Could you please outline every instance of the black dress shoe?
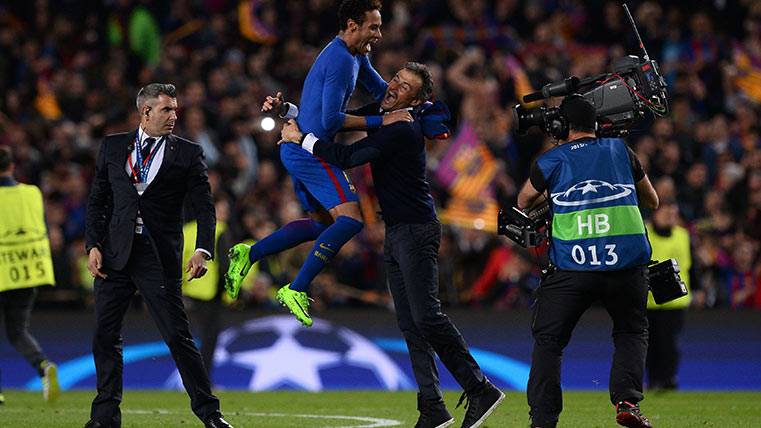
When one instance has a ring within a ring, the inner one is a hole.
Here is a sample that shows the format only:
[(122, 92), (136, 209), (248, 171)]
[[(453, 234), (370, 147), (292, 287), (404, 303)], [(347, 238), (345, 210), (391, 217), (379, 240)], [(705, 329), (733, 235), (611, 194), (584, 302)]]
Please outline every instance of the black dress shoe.
[(207, 419), (204, 423), (206, 428), (233, 428), (233, 426), (223, 419), (222, 415), (213, 415)]
[(99, 422), (94, 420), (89, 420), (84, 426), (84, 428), (107, 428), (107, 426)]

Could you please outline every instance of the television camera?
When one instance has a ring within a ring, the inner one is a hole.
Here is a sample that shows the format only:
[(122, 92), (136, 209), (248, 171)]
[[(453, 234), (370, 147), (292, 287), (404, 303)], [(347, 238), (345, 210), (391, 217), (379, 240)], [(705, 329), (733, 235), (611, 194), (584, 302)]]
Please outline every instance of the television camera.
[[(579, 93), (595, 106), (597, 123), (597, 136), (602, 137), (616, 137), (626, 135), (633, 123), (648, 111), (659, 117), (666, 115), (669, 110), (665, 81), (660, 74), (657, 62), (650, 59), (640, 37), (634, 20), (626, 4), (623, 5), (643, 53), (643, 58), (631, 55), (613, 61), (612, 72), (580, 79), (574, 75), (560, 82), (549, 83), (540, 90), (522, 97), (525, 104), (553, 97)], [(560, 108), (542, 106), (531, 109), (519, 104), (512, 109), (517, 132), (522, 134), (535, 125), (558, 140), (567, 138), (568, 132), (568, 123)]]

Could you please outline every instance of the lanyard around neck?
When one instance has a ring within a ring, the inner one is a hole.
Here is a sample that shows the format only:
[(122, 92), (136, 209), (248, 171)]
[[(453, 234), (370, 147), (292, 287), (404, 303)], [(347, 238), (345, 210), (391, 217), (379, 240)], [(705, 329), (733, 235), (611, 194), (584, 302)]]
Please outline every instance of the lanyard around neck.
[(146, 183), (151, 165), (155, 157), (155, 154), (163, 142), (163, 138), (159, 138), (146, 158), (142, 160), (142, 153), (140, 139), (140, 130), (138, 130), (135, 139), (135, 151), (136, 161), (134, 165), (131, 160), (131, 155), (128, 160), (128, 164), (132, 173), (133, 180), (137, 183)]

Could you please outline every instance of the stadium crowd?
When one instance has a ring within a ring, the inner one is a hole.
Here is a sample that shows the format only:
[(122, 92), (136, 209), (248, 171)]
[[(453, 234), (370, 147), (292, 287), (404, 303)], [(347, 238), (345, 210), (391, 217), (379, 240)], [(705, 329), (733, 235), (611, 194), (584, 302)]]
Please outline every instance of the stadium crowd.
[[(229, 222), (238, 240), (260, 238), (302, 214), (278, 155), (279, 125), (269, 132), (260, 127), (264, 97), (282, 90), (288, 100), (298, 100), (303, 80), (320, 47), (337, 33), (336, 6), (332, 0), (278, 1), (269, 0), (75, 1), (36, 0), (0, 4), (0, 144), (12, 146), (17, 164), (16, 179), (42, 187), (58, 285), (40, 296), (40, 302), (86, 302), (93, 281), (87, 272), (83, 241), (86, 201), (101, 136), (134, 129), (138, 121), (134, 97), (138, 88), (150, 82), (172, 82), (178, 86), (179, 126), (175, 132), (203, 145), (215, 199), (231, 208)], [(553, 142), (539, 133), (516, 137), (511, 109), (522, 95), (572, 74), (581, 77), (606, 72), (612, 59), (641, 52), (618, 1), (423, 0), (385, 1), (383, 8), (383, 41), (373, 50), (371, 62), (386, 79), (410, 59), (425, 63), (434, 71), (436, 98), (445, 101), (453, 113), (451, 141), (429, 143), (429, 177), (441, 214), (460, 197), (443, 171), (459, 160), (449, 152), (466, 138), (473, 155), (464, 160), (471, 169), (492, 171), (487, 180), (475, 188), (480, 200), (494, 203), (446, 215), (440, 256), (441, 298), (448, 305), (473, 305), (506, 308), (527, 307), (538, 281), (537, 252), (522, 250), (489, 229), (495, 213), (487, 207), (512, 205), (535, 156)], [(672, 113), (664, 118), (640, 123), (628, 138), (663, 199), (677, 200), (683, 225), (690, 230), (693, 252), (692, 286), (694, 308), (761, 308), (761, 127), (761, 2), (745, 0), (730, 2), (629, 2), (650, 56), (658, 60), (669, 86)], [(360, 192), (367, 224), (363, 232), (344, 247), (327, 273), (320, 275), (314, 288), (317, 305), (390, 305), (382, 270), (383, 227), (377, 217), (369, 171), (360, 167), (349, 174)], [(296, 272), (309, 245), (264, 262), (241, 299), (246, 307), (274, 306), (274, 291)], [(369, 98), (358, 90), (351, 103), (357, 107)], [(486, 224), (467, 220), (487, 214)], [(349, 132), (341, 137), (349, 142), (359, 136)], [(469, 168), (453, 168), (466, 175)]]

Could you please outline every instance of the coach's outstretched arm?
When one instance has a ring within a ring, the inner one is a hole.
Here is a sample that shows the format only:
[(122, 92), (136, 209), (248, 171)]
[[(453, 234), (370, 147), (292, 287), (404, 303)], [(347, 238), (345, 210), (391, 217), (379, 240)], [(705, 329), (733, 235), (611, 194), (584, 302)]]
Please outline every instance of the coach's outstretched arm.
[(395, 123), (391, 126), (386, 126), (362, 139), (350, 145), (336, 144), (329, 141), (318, 140), (313, 134), (303, 135), (295, 121), (290, 121), (281, 132), (282, 140), (293, 143), (301, 144), (302, 148), (332, 164), (344, 169), (349, 169), (382, 158), (397, 155), (407, 142), (415, 137), (415, 132), (410, 122)]
[[(298, 107), (291, 103), (285, 101), (281, 92), (277, 92), (274, 96), (267, 96), (261, 107), (261, 112), (275, 112), (282, 118), (295, 119), (298, 115)], [(344, 120), (344, 124), (340, 130), (342, 131), (349, 130), (368, 130), (366, 116), (360, 116), (353, 114), (354, 110), (347, 113), (342, 113)], [(411, 122), (413, 119), (410, 113), (405, 110), (400, 110), (377, 116), (381, 118), (381, 125), (384, 126), (399, 122)], [(295, 114), (289, 109), (285, 113), (283, 110), (287, 104), (294, 108)]]

